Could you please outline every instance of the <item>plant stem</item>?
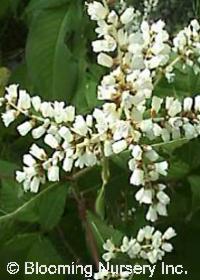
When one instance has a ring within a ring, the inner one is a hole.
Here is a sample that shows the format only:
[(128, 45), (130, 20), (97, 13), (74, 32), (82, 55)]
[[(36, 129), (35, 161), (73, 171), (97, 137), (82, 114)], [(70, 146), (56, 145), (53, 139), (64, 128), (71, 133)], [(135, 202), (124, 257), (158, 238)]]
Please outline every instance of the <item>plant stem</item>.
[(93, 260), (97, 269), (98, 269), (99, 263), (99, 256), (96, 241), (93, 235), (93, 233), (90, 225), (87, 219), (87, 215), (86, 213), (87, 211), (85, 203), (85, 199), (76, 192), (75, 188), (73, 188), (72, 191), (74, 198), (77, 203), (79, 214), (82, 224), (85, 230), (87, 243), (90, 248)]

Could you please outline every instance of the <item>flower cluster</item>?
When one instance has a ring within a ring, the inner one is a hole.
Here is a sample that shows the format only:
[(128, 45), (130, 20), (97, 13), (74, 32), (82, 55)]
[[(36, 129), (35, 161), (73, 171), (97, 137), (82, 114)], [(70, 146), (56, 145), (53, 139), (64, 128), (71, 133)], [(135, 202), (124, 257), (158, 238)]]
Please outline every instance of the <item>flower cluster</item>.
[[(117, 257), (117, 255), (127, 255), (131, 259), (135, 259), (140, 260), (138, 259), (148, 260), (151, 264), (155, 264), (158, 260), (162, 260), (165, 255), (173, 250), (173, 247), (169, 240), (177, 235), (172, 228), (168, 228), (163, 235), (159, 230), (155, 230), (155, 227), (147, 226), (139, 230), (136, 238), (129, 238), (125, 235), (120, 246), (116, 246), (109, 238), (103, 246), (103, 247), (106, 252), (102, 256), (105, 261), (108, 262)], [(130, 279), (130, 271), (123, 271), (123, 274), (121, 275), (112, 274), (110, 271), (105, 270), (100, 272), (96, 273), (94, 279), (118, 279), (122, 280), (126, 279)]]
[(166, 207), (169, 203), (170, 199), (164, 191), (167, 187), (165, 185), (158, 182), (160, 175), (165, 176), (167, 175), (168, 163), (165, 161), (161, 161), (157, 162), (159, 158), (159, 156), (157, 152), (153, 150), (151, 146), (144, 146), (143, 149), (138, 145), (132, 146), (132, 154), (133, 158), (129, 162), (129, 169), (133, 172), (130, 179), (130, 183), (136, 186), (142, 186), (142, 188), (137, 192), (135, 196), (137, 201), (141, 204), (145, 204), (150, 205), (149, 209), (146, 216), (147, 220), (149, 220), (153, 222), (157, 220), (159, 215), (163, 216), (167, 216), (167, 211)]
[(173, 246), (169, 242), (170, 239), (176, 236), (175, 231), (171, 228), (167, 229), (163, 235), (159, 230), (155, 230), (155, 227), (147, 226), (139, 230), (136, 238), (131, 238), (129, 239), (126, 235), (123, 239), (120, 247), (116, 247), (109, 238), (103, 246), (103, 248), (107, 252), (103, 254), (103, 259), (107, 262), (116, 257), (118, 253), (126, 254), (132, 259), (143, 259), (148, 261), (153, 264), (160, 260), (164, 257), (166, 252), (172, 252)]
[(200, 70), (200, 25), (198, 21), (196, 20), (192, 20), (189, 26), (185, 28), (181, 31), (178, 34), (174, 39), (173, 44), (174, 42), (174, 51), (180, 55), (185, 63), (184, 67), (186, 65), (193, 67), (194, 71), (199, 74)]
[[(103, 77), (97, 91), (98, 98), (105, 101), (101, 108), (96, 108), (89, 114), (84, 116), (76, 114), (75, 107), (67, 105), (63, 102), (43, 102), (39, 96), (31, 97), (25, 90), (21, 90), (18, 85), (12, 85), (6, 88), (6, 95), (0, 99), (0, 107), (4, 108), (2, 115), (3, 124), (7, 127), (19, 117), (25, 119), (17, 128), (20, 135), (24, 136), (30, 133), (35, 141), (42, 139), (47, 148), (40, 147), (34, 143), (31, 147), (29, 153), (23, 156), (24, 167), (22, 171), (17, 171), (17, 181), (23, 184), (25, 191), (38, 192), (41, 184), (59, 181), (62, 175), (72, 171), (76, 168), (80, 169), (102, 163), (102, 159), (121, 153), (127, 149), (131, 154), (128, 164), (130, 171), (130, 184), (140, 188), (135, 195), (137, 201), (148, 206), (146, 219), (154, 223), (161, 216), (166, 216), (170, 199), (167, 193), (167, 186), (162, 182), (163, 176), (167, 176), (168, 164), (150, 143), (151, 141), (166, 142), (182, 138), (192, 139), (200, 135), (200, 96), (193, 97), (187, 97), (182, 100), (172, 97), (161, 98), (153, 95), (155, 87), (163, 74), (170, 82), (175, 74), (174, 70), (176, 63), (181, 62), (198, 70), (196, 62), (199, 58), (200, 28), (197, 21), (193, 20), (189, 26), (178, 34), (171, 43), (163, 20), (149, 24), (139, 12), (131, 7), (127, 7), (123, 1), (118, 9), (110, 7), (106, 0), (102, 2), (93, 1), (87, 4), (88, 15), (97, 23), (96, 33), (99, 38), (92, 43), (93, 51), (98, 53), (98, 63), (110, 69), (110, 73)], [(175, 235), (173, 230), (169, 229), (164, 235), (150, 227), (146, 227), (139, 232), (136, 239), (124, 238), (121, 252), (126, 253), (132, 258), (140, 257), (153, 263), (161, 259), (166, 251), (171, 251), (172, 247), (166, 241)], [(110, 259), (115, 255), (116, 249), (113, 244), (109, 250), (109, 255), (104, 255), (104, 259)], [(143, 143), (148, 139), (148, 145)]]

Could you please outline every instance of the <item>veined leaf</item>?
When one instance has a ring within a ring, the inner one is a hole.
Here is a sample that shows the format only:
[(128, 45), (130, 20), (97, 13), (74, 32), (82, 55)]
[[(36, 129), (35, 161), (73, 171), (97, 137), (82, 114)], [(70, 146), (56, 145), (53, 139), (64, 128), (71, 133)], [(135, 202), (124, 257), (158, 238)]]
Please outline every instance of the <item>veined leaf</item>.
[(69, 6), (65, 6), (55, 9), (44, 10), (35, 17), (31, 25), (26, 48), (26, 56), (29, 75), (38, 93), (47, 99), (54, 100), (52, 99), (65, 100), (70, 100), (76, 85), (77, 75), (77, 64), (65, 42), (67, 31), (71, 31), (71, 26), (72, 18), (76, 13), (76, 2), (73, 1)]
[[(53, 228), (58, 222), (64, 210), (66, 194), (67, 190), (66, 186), (57, 184), (53, 184), (40, 192), (39, 194), (33, 196), (11, 212), (5, 215), (0, 217), (0, 225), (12, 224), (14, 220), (15, 221), (26, 221), (37, 222), (41, 224), (45, 229), (49, 230)], [(53, 199), (55, 200), (53, 203)]]
[(87, 217), (88, 221), (90, 224), (94, 235), (100, 251), (102, 250), (102, 245), (107, 241), (105, 240), (110, 239), (116, 244), (118, 244), (121, 240), (123, 236), (123, 233), (109, 226), (103, 221), (99, 218), (90, 212), (88, 211)]
[(183, 97), (188, 96), (192, 96), (198, 93), (200, 88), (200, 75), (195, 75), (195, 74), (192, 68), (188, 67), (183, 71), (178, 65), (175, 71), (175, 77), (174, 82), (170, 83), (164, 78), (161, 79), (161, 80), (156, 87), (155, 92), (156, 95), (163, 97), (168, 96)]
[(55, 188), (50, 190), (47, 195), (43, 196), (38, 200), (37, 205), (37, 206), (39, 210), (39, 221), (43, 228), (47, 230), (51, 230), (53, 227), (57, 225), (64, 211), (65, 207), (66, 197), (68, 189), (65, 185), (61, 184), (62, 185), (59, 185)]

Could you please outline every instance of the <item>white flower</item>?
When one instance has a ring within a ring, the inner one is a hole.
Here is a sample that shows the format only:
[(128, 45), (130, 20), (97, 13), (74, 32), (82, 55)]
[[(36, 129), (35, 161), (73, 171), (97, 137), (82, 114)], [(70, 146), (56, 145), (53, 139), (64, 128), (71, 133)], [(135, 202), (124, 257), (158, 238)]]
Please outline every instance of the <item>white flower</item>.
[(108, 239), (106, 242), (106, 243), (103, 244), (103, 249), (109, 252), (103, 254), (102, 258), (107, 262), (108, 262), (115, 257), (115, 255), (114, 250), (115, 252), (115, 247), (113, 243), (112, 244), (111, 240)]
[(117, 14), (113, 9), (109, 14), (108, 17), (108, 23), (114, 24), (116, 26), (118, 24), (118, 20), (119, 18)]
[(2, 114), (2, 119), (5, 126), (8, 127), (16, 118), (17, 112), (14, 110), (8, 110), (7, 112)]
[(161, 108), (162, 102), (163, 104), (163, 99), (160, 98), (156, 96), (153, 96), (152, 101), (152, 110), (156, 112), (157, 114)]
[(127, 236), (124, 236), (123, 241), (122, 239), (122, 244), (120, 248), (121, 252), (123, 253), (127, 252), (130, 248), (130, 244), (129, 240)]
[(52, 135), (51, 134), (47, 134), (44, 139), (44, 142), (53, 149), (57, 149), (59, 147), (59, 143), (56, 138)]
[(50, 118), (54, 117), (54, 109), (51, 103), (49, 102), (43, 102), (40, 107), (40, 110), (43, 116), (43, 117), (47, 118), (50, 117)]
[(147, 158), (152, 162), (154, 162), (158, 160), (159, 156), (157, 152), (151, 148), (149, 150), (145, 152), (145, 157)]
[(155, 168), (156, 172), (157, 172), (162, 175), (165, 176), (167, 175), (168, 163), (166, 161), (162, 161), (164, 162), (155, 163)]
[(146, 204), (150, 204), (152, 203), (153, 195), (153, 191), (150, 189), (141, 188), (136, 194), (135, 196), (137, 201), (139, 201), (142, 205), (142, 203)]
[(157, 196), (158, 200), (163, 204), (165, 205), (169, 204), (170, 200), (169, 196), (162, 191), (159, 191), (156, 196)]
[(46, 129), (44, 125), (40, 126), (32, 130), (32, 136), (34, 139), (38, 139), (44, 135), (46, 131)]
[(87, 132), (88, 132), (88, 128), (86, 122), (83, 117), (79, 115), (80, 116), (76, 116), (75, 121), (73, 127), (74, 127), (74, 131), (78, 134), (82, 136), (86, 136)]
[(150, 40), (150, 29), (149, 25), (147, 21), (143, 21), (141, 25), (142, 36), (144, 41), (145, 45), (149, 44)]
[(89, 167), (89, 166), (93, 166), (97, 163), (97, 159), (95, 154), (93, 152), (89, 151), (87, 151), (84, 156), (85, 156), (85, 165)]
[(115, 39), (112, 37), (108, 35), (106, 35), (103, 40), (99, 40), (95, 41), (92, 43), (94, 53), (95, 52), (111, 52), (115, 50), (117, 45)]
[(66, 172), (70, 172), (71, 171), (73, 166), (73, 162), (74, 162), (72, 158), (66, 157), (63, 162), (63, 168)]
[(162, 128), (157, 124), (155, 124), (157, 123), (153, 124), (153, 134), (157, 137), (161, 136), (162, 132)]
[(17, 127), (17, 129), (20, 135), (23, 136), (27, 135), (32, 129), (33, 128), (33, 124), (32, 121), (27, 121), (23, 123)]
[(30, 167), (35, 165), (36, 164), (36, 160), (29, 154), (27, 154), (23, 156), (23, 160), (24, 164)]
[(170, 132), (165, 128), (161, 130), (163, 131), (162, 132), (161, 136), (163, 141), (166, 142), (170, 141)]
[(93, 125), (93, 116), (91, 115), (87, 115), (86, 118), (86, 123), (88, 127), (92, 127)]
[(188, 97), (184, 99), (184, 103), (183, 107), (185, 112), (191, 111), (193, 103), (193, 99), (190, 97)]
[(117, 142), (115, 142), (112, 146), (113, 152), (116, 154), (120, 153), (126, 149), (127, 148), (127, 144), (126, 140), (121, 140)]
[(171, 227), (167, 229), (163, 236), (163, 239), (168, 240), (176, 236), (176, 234), (175, 230)]
[(68, 128), (64, 126), (62, 126), (59, 130), (58, 132), (61, 137), (66, 141), (69, 143), (73, 141), (73, 136), (69, 129), (70, 128)]
[(24, 90), (20, 90), (19, 93), (18, 105), (17, 103), (18, 108), (23, 109), (21, 110), (26, 110), (30, 109), (31, 105), (31, 99), (28, 93)]
[(173, 100), (175, 101), (171, 102), (168, 112), (169, 116), (173, 117), (175, 116), (182, 111), (182, 109), (181, 102), (177, 100)]
[(173, 246), (169, 243), (163, 243), (162, 248), (164, 251), (168, 252), (172, 252), (173, 248)]
[(100, 20), (104, 20), (108, 13), (107, 9), (99, 2), (95, 1), (94, 2), (87, 4), (88, 8), (88, 14), (91, 18), (91, 20), (95, 20), (96, 21)]
[(73, 106), (69, 106), (65, 108), (65, 121), (68, 122), (73, 122), (75, 118), (75, 107)]
[(198, 20), (195, 19), (191, 21), (190, 24), (195, 30), (195, 31), (199, 31), (200, 29), (200, 25), (198, 21)]
[(11, 84), (13, 85), (8, 85), (10, 86), (6, 87), (6, 90), (7, 94), (5, 95), (5, 99), (10, 102), (14, 102), (14, 104), (16, 100), (18, 95), (18, 86), (20, 85), (15, 84)]
[(133, 20), (134, 16), (134, 8), (130, 7), (131, 8), (127, 8), (122, 15), (121, 14), (120, 21), (123, 22), (121, 23), (125, 25), (129, 23)]
[(17, 171), (16, 172), (16, 178), (17, 182), (21, 183), (25, 180), (26, 176), (25, 172)]
[(194, 108), (196, 112), (200, 112), (200, 96), (196, 96), (195, 99), (195, 103)]
[(54, 116), (55, 122), (59, 124), (63, 122), (65, 119), (65, 114), (66, 116), (65, 110), (64, 108), (65, 104), (66, 103), (62, 102), (55, 101), (54, 104)]
[(45, 160), (47, 156), (45, 152), (42, 148), (40, 148), (35, 144), (33, 144), (30, 149), (30, 154), (31, 154), (35, 157), (40, 160)]
[(153, 124), (151, 119), (146, 119), (148, 120), (144, 120), (140, 123), (140, 127), (143, 132), (147, 132), (153, 129)]
[(167, 210), (166, 204), (158, 203), (156, 205), (156, 209), (159, 215), (162, 216), (167, 216), (168, 215)]
[(187, 139), (191, 139), (198, 136), (198, 133), (193, 125), (189, 123), (187, 123), (183, 125), (183, 128), (185, 132), (185, 136)]
[(156, 208), (154, 205), (151, 205), (148, 210), (147, 215), (146, 213), (146, 218), (148, 221), (155, 222), (158, 218), (158, 216)]
[(54, 182), (59, 181), (59, 167), (55, 165), (51, 166), (48, 170), (48, 179), (50, 182)]
[(130, 125), (130, 123), (126, 121), (119, 120), (115, 125), (114, 123), (114, 130), (113, 128), (114, 132), (113, 139), (115, 140), (119, 140), (123, 138), (127, 138), (129, 133)]
[(39, 189), (40, 183), (40, 178), (39, 177), (35, 177), (31, 180), (30, 185), (30, 191), (34, 193), (37, 193)]
[(36, 97), (32, 97), (31, 101), (34, 109), (37, 113), (40, 109), (40, 108), (42, 101), (41, 103), (41, 98), (39, 96), (34, 96)]
[(133, 172), (130, 179), (130, 183), (136, 186), (143, 185), (144, 185), (144, 171), (142, 169), (136, 168)]
[(104, 145), (104, 153), (105, 157), (108, 157), (112, 155), (113, 154), (112, 143), (111, 141), (107, 140), (105, 140)]
[(98, 22), (97, 20), (97, 25), (98, 25), (96, 29), (95, 30), (95, 31), (98, 35), (99, 38), (104, 36), (108, 34), (109, 32), (110, 26), (103, 20), (99, 20)]
[(132, 148), (132, 154), (133, 158), (137, 160), (141, 160), (142, 158), (143, 151), (139, 145), (134, 145)]
[(111, 68), (113, 65), (113, 58), (108, 55), (104, 53), (100, 53), (97, 58), (98, 64), (106, 67)]
[(106, 132), (108, 128), (106, 117), (103, 111), (99, 109), (95, 109), (93, 113), (93, 116), (97, 123), (95, 126), (100, 134), (102, 134)]

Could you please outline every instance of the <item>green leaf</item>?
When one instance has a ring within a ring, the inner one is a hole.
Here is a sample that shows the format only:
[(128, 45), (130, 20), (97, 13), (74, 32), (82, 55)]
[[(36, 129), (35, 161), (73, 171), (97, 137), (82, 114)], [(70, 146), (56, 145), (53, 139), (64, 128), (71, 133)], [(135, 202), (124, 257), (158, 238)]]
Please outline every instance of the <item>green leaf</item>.
[(180, 180), (184, 178), (189, 173), (190, 169), (190, 168), (189, 164), (186, 163), (180, 160), (177, 160), (174, 158), (173, 157), (170, 163), (170, 166), (168, 176), (169, 179), (177, 179), (175, 180), (179, 179)]
[(0, 19), (4, 17), (6, 14), (9, 8), (10, 4), (8, 0), (1, 0), (1, 2), (0, 7), (1, 5), (0, 12)]
[(21, 63), (16, 69), (12, 71), (11, 76), (9, 80), (9, 83), (15, 83), (20, 85), (20, 88), (23, 88), (29, 91), (32, 91), (33, 89), (33, 87), (31, 83), (30, 78), (28, 75), (27, 65), (25, 63)]
[(107, 225), (106, 223), (96, 216), (89, 211), (88, 210), (87, 217), (88, 221), (91, 226), (92, 230), (96, 240), (99, 250), (102, 251), (102, 247), (104, 243), (105, 243), (107, 239), (111, 239), (116, 245), (119, 244), (123, 236), (123, 233), (117, 230), (112, 227)]
[[(58, 275), (58, 273), (51, 275), (47, 273), (46, 276), (39, 274), (38, 276), (35, 271), (30, 275), (25, 275), (24, 272), (25, 262), (32, 262), (36, 265), (36, 261), (40, 265), (47, 265), (45, 266), (53, 265), (57, 266), (58, 265), (66, 264), (66, 260), (69, 265), (72, 261), (69, 262), (68, 257), (65, 260), (65, 264), (62, 257), (61, 257), (57, 248), (58, 248), (53, 241), (45, 237), (38, 233), (27, 233), (23, 234), (17, 234), (11, 239), (5, 243), (0, 245), (1, 246), (0, 255), (0, 260), (1, 264), (0, 269), (0, 276), (4, 279), (13, 279), (8, 277), (8, 273), (6, 270), (7, 264), (12, 261), (14, 261), (18, 263), (20, 267), (20, 271), (13, 278), (17, 280), (28, 279), (56, 279), (60, 280), (66, 277), (63, 275)], [(70, 275), (68, 279), (71, 279)]]
[[(40, 264), (48, 265), (53, 264), (55, 265), (63, 263), (62, 262), (62, 260), (58, 253), (50, 241), (50, 240), (41, 236), (38, 236), (38, 238), (37, 242), (34, 243), (28, 254), (27, 259), (28, 260), (33, 262), (37, 262)], [(57, 275), (56, 279), (58, 278), (59, 280), (60, 275)], [(33, 276), (31, 277), (35, 279), (35, 275), (31, 275)], [(41, 278), (44, 279), (44, 276), (41, 275)]]
[(181, 97), (188, 96), (192, 96), (197, 93), (198, 93), (200, 86), (200, 75), (196, 75), (191, 67), (187, 67), (184, 71), (179, 67), (175, 70), (175, 79), (173, 83), (168, 83), (168, 81), (164, 78), (161, 79), (161, 80), (156, 87), (155, 92), (155, 94), (162, 97), (169, 96)]
[(65, 185), (61, 184), (62, 185), (59, 185), (55, 188), (50, 190), (47, 195), (43, 196), (38, 200), (37, 205), (37, 206), (39, 210), (39, 221), (43, 228), (47, 230), (50, 230), (57, 225), (64, 211), (67, 193), (68, 189)]
[(5, 179), (1, 181), (2, 187), (0, 191), (0, 199), (1, 211), (5, 213), (10, 213), (16, 209), (21, 206), (24, 201), (22, 198), (23, 192), (21, 186), (14, 181), (12, 180), (5, 180)]
[(200, 176), (194, 175), (193, 175), (188, 178), (188, 179), (191, 186), (192, 194), (192, 211), (193, 213), (199, 210), (200, 208)]
[[(21, 268), (25, 267), (24, 266), (25, 261), (27, 261), (27, 255), (32, 246), (38, 241), (39, 235), (36, 233), (16, 234), (16, 232), (15, 231), (14, 237), (3, 244), (1, 242), (0, 259), (1, 264), (0, 271), (0, 276), (4, 279), (11, 279), (9, 278), (8, 277), (8, 273), (6, 270), (7, 265), (10, 261), (14, 261), (18, 263), (20, 267)], [(16, 280), (20, 279), (19, 280), (23, 279), (24, 275), (24, 270), (25, 269), (20, 269), (19, 273), (14, 276)]]
[[(12, 224), (17, 221), (37, 222), (41, 223), (49, 229), (56, 225), (60, 218), (63, 212), (64, 204), (64, 199), (59, 193), (61, 190), (61, 185), (54, 184), (41, 191), (37, 195), (33, 195), (30, 199), (26, 201), (13, 211), (7, 214), (0, 217), (0, 226), (2, 225), (6, 226), (8, 224)], [(52, 201), (52, 196), (57, 197), (57, 202), (62, 204), (60, 206), (53, 204), (49, 205)], [(62, 190), (62, 195), (64, 194), (65, 190)], [(50, 219), (52, 223), (52, 227), (50, 224)], [(45, 222), (45, 215), (47, 220)], [(46, 210), (44, 209), (46, 205)], [(53, 209), (50, 208), (53, 207)], [(59, 202), (58, 200), (59, 197)]]
[(101, 218), (103, 220), (105, 216), (105, 188), (103, 185), (99, 191), (95, 204), (95, 208), (96, 212)]
[(165, 152), (169, 154), (170, 154), (175, 150), (188, 142), (189, 140), (185, 138), (180, 139), (174, 140), (168, 142), (164, 142), (153, 144), (152, 147), (159, 150), (160, 149), (161, 149)]
[(17, 169), (19, 167), (15, 164), (14, 163), (3, 160), (0, 160), (0, 172), (1, 178), (5, 178), (8, 177), (8, 179), (13, 179), (14, 177), (14, 173)]
[(119, 167), (124, 169), (127, 170), (128, 162), (129, 157), (130, 159), (130, 151), (125, 151), (123, 152), (118, 155), (113, 155), (111, 158), (114, 163)]
[(69, 0), (31, 0), (28, 5), (26, 9), (26, 12), (32, 12), (36, 10), (39, 10), (47, 8), (53, 8), (61, 6), (71, 1)]
[(195, 140), (191, 140), (187, 143), (177, 149), (176, 148), (175, 154), (178, 159), (185, 162), (189, 165), (191, 171), (192, 170), (198, 168), (200, 165), (200, 144), (199, 139), (193, 139)]
[(44, 10), (35, 17), (31, 25), (26, 48), (26, 56), (29, 75), (38, 93), (47, 99), (53, 100), (57, 99), (62, 100), (70, 100), (76, 85), (77, 73), (77, 64), (65, 42), (67, 32), (71, 32), (72, 19), (76, 13), (76, 4), (73, 0), (69, 7), (65, 6), (59, 8)]

